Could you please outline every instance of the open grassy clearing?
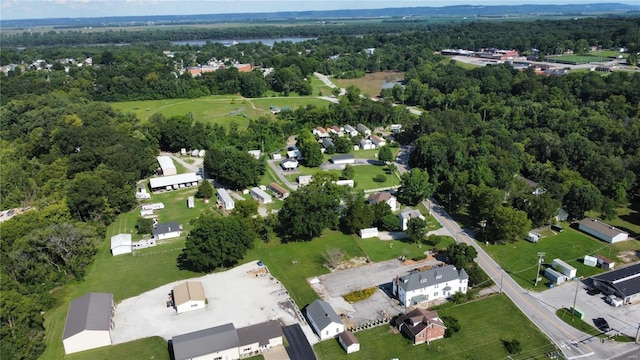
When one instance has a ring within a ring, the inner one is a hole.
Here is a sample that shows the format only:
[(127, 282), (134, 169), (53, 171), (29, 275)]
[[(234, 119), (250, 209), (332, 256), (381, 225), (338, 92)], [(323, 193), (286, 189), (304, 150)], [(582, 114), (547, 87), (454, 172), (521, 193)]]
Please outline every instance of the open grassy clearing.
[(545, 252), (543, 265), (549, 266), (555, 258), (560, 258), (577, 269), (577, 275), (587, 277), (602, 272), (601, 268), (585, 266), (582, 262), (584, 255), (593, 255), (598, 253), (614, 260), (618, 263), (621, 262), (616, 257), (619, 252), (636, 249), (640, 249), (638, 242), (633, 240), (612, 245), (596, 239), (564, 224), (564, 232), (557, 234), (547, 231), (542, 232), (543, 238), (537, 243), (533, 243), (523, 240), (511, 244), (501, 245), (482, 245), (487, 252), (494, 259), (523, 287), (541, 291), (547, 288), (546, 279), (540, 282), (537, 287), (534, 287), (534, 281), (536, 277), (538, 252)]
[[(498, 295), (438, 311), (440, 316), (454, 316), (462, 328), (450, 338), (438, 340), (428, 345), (424, 344), (415, 346), (401, 334), (393, 334), (388, 326), (384, 325), (370, 330), (360, 331), (355, 334), (361, 344), (360, 351), (347, 355), (336, 340), (326, 340), (315, 345), (314, 349), (320, 360), (359, 359), (455, 359), (506, 359), (508, 354), (501, 340), (519, 339), (523, 352), (515, 358), (522, 359), (548, 359), (544, 354), (554, 350), (555, 346), (525, 317), (505, 295)], [(500, 316), (496, 316), (496, 309), (499, 309)]]
[(353, 85), (357, 87), (361, 90), (361, 94), (375, 97), (379, 95), (382, 89), (382, 83), (399, 81), (404, 79), (404, 72), (378, 72), (376, 73), (367, 73), (364, 77), (356, 79), (330, 79), (336, 84), (343, 88)]
[(424, 252), (433, 248), (441, 249), (455, 242), (454, 238), (443, 236), (434, 236), (428, 239), (426, 244), (419, 245), (406, 240), (380, 240), (377, 238), (362, 239), (356, 235), (352, 235), (354, 240), (372, 262), (379, 262), (404, 256), (410, 259), (424, 255)]
[[(354, 169), (355, 190), (366, 190), (382, 188), (393, 186), (397, 186), (401, 183), (397, 177), (387, 173), (386, 167), (375, 165), (358, 165), (353, 167)], [(339, 177), (343, 170), (330, 170), (324, 171), (318, 168), (310, 168), (299, 165), (298, 170), (295, 174), (289, 174), (285, 176), (292, 182), (296, 182), (299, 175), (314, 175), (320, 172), (324, 172), (333, 174)], [(373, 179), (378, 175), (385, 175), (387, 179), (383, 182), (377, 182)]]
[(313, 97), (274, 97), (254, 99), (246, 99), (239, 96), (224, 95), (220, 96), (210, 96), (194, 99), (149, 100), (143, 101), (115, 102), (110, 104), (116, 109), (134, 113), (144, 123), (156, 112), (166, 117), (175, 116), (180, 116), (191, 113), (195, 121), (206, 123), (215, 123), (227, 126), (234, 122), (243, 127), (247, 125), (250, 118), (256, 118), (263, 115), (270, 115), (270, 105), (282, 108), (287, 107), (294, 109), (311, 104), (319, 106), (327, 106), (329, 102)]
[(545, 61), (553, 62), (554, 60), (570, 62), (578, 64), (583, 64), (587, 63), (605, 61), (609, 60), (605, 57), (598, 56), (592, 55), (594, 56), (590, 55), (552, 55), (545, 57)]

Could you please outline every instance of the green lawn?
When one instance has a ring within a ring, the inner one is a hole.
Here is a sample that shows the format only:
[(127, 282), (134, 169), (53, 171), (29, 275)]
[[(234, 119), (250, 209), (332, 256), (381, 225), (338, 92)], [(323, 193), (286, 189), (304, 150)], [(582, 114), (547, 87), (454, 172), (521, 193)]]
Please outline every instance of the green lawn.
[[(385, 166), (377, 165), (358, 165), (353, 167), (354, 169), (354, 173), (355, 189), (360, 190), (368, 190), (393, 186), (397, 186), (401, 183), (398, 178), (387, 173)], [(311, 168), (300, 166), (298, 168), (298, 173), (286, 175), (289, 180), (293, 182), (297, 181), (298, 176), (303, 175), (314, 175), (321, 171), (324, 171), (317, 167)], [(373, 179), (378, 175), (386, 175), (386, 181), (382, 182), (377, 182)], [(339, 177), (343, 170), (329, 170), (324, 172), (333, 174)]]
[(445, 248), (450, 244), (455, 242), (454, 238), (442, 236), (434, 236), (428, 239), (426, 243), (420, 246), (412, 242), (401, 240), (380, 240), (376, 238), (361, 239), (360, 237), (353, 235), (353, 239), (368, 257), (372, 262), (379, 262), (397, 258), (403, 255), (410, 259), (415, 257), (419, 257), (423, 255), (425, 251), (435, 248), (440, 249)]
[(170, 360), (167, 341), (160, 337), (150, 337), (118, 345), (85, 351), (80, 353), (68, 355), (64, 358), (71, 360), (101, 360), (124, 359), (137, 359)]
[(262, 115), (270, 115), (270, 105), (282, 108), (287, 107), (293, 109), (310, 104), (318, 106), (328, 106), (329, 102), (313, 97), (281, 97), (250, 99), (246, 99), (239, 96), (224, 95), (222, 96), (210, 96), (194, 99), (148, 100), (143, 101), (115, 102), (110, 104), (115, 108), (127, 112), (132, 112), (143, 122), (147, 121), (153, 113), (159, 113), (167, 117), (191, 113), (195, 121), (206, 123), (217, 123), (226, 126), (234, 122), (241, 126), (246, 126), (251, 118), (256, 118)]
[(577, 275), (586, 277), (602, 272), (599, 267), (589, 267), (582, 264), (583, 255), (592, 255), (596, 253), (615, 259), (617, 254), (621, 251), (640, 248), (634, 240), (611, 245), (571, 228), (568, 224), (564, 224), (565, 231), (556, 235), (549, 231), (543, 232), (543, 236), (538, 243), (533, 243), (523, 240), (511, 244), (501, 245), (482, 245), (487, 252), (523, 287), (531, 289), (545, 290), (547, 279), (540, 282), (536, 288), (533, 284), (536, 276), (538, 252), (545, 252), (543, 264), (551, 264), (554, 258), (560, 258), (577, 269)]
[[(367, 360), (372, 359), (486, 359), (490, 360), (507, 358), (508, 353), (503, 345), (502, 340), (519, 339), (523, 352), (514, 358), (521, 359), (548, 359), (545, 354), (556, 348), (515, 306), (505, 295), (497, 295), (484, 299), (438, 311), (440, 316), (446, 315), (455, 317), (462, 328), (450, 338), (438, 340), (428, 345), (424, 344), (415, 346), (401, 334), (393, 334), (387, 325), (355, 333), (360, 343), (360, 351), (347, 355), (336, 340), (326, 340), (315, 345), (314, 349), (320, 360), (359, 359)], [(499, 316), (495, 315), (499, 308)]]

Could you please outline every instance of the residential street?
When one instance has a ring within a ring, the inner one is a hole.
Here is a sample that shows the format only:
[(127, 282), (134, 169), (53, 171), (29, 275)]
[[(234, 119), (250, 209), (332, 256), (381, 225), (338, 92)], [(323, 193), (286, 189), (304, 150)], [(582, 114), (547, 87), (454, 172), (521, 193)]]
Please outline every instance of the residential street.
[[(496, 284), (502, 284), (502, 290), (527, 317), (560, 348), (568, 359), (586, 358), (593, 359), (637, 359), (640, 352), (640, 346), (634, 343), (620, 343), (606, 342), (602, 343), (598, 340), (571, 327), (555, 316), (554, 312), (550, 310), (545, 304), (518, 285), (469, 235), (467, 231), (463, 230), (438, 203), (432, 200), (425, 200), (424, 203), (431, 213), (457, 242), (463, 242), (474, 247), (478, 252), (477, 262)], [(401, 152), (396, 160), (397, 165), (405, 165), (408, 153)], [(404, 172), (407, 168), (398, 166), (399, 171)]]

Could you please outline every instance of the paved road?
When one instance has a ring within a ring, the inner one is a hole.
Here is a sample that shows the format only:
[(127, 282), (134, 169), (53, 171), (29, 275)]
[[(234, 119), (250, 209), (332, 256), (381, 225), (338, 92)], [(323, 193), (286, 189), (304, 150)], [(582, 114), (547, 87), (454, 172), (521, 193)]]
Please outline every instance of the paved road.
[(317, 359), (314, 352), (303, 331), (299, 324), (292, 325), (281, 327), (289, 345), (286, 349), (291, 360), (315, 360)]
[(280, 161), (281, 160), (267, 160), (268, 165), (269, 165), (278, 178), (288, 187), (293, 191), (296, 191), (298, 187), (298, 184), (293, 182), (289, 181), (283, 173), (279, 165)]
[[(431, 213), (457, 242), (463, 242), (474, 247), (478, 252), (477, 262), (496, 284), (502, 284), (502, 290), (527, 317), (544, 333), (552, 340), (565, 355), (569, 359), (587, 358), (592, 359), (634, 359), (640, 352), (640, 347), (634, 343), (619, 343), (592, 341), (591, 337), (571, 327), (555, 316), (554, 312), (549, 310), (544, 303), (530, 294), (519, 285), (469, 236), (469, 232), (464, 230), (446, 213), (445, 209), (433, 200), (427, 200), (423, 202)], [(401, 152), (395, 161), (406, 166), (407, 153)], [(407, 167), (399, 168), (400, 172), (407, 171)]]

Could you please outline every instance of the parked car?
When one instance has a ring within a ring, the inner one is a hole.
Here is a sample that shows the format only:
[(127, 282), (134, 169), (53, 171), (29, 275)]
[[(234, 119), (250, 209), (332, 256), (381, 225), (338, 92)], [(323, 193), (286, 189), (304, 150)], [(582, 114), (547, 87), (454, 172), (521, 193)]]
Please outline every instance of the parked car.
[(610, 305), (616, 307), (618, 307), (622, 305), (623, 303), (622, 299), (619, 298), (613, 295), (607, 295), (609, 296), (605, 297), (605, 302)]
[(596, 327), (601, 330), (601, 331), (606, 332), (610, 331), (611, 329), (607, 321), (603, 318), (597, 318), (593, 320)]
[(590, 288), (587, 290), (587, 294), (592, 296), (596, 295), (600, 293), (600, 292), (601, 291), (596, 288)]

